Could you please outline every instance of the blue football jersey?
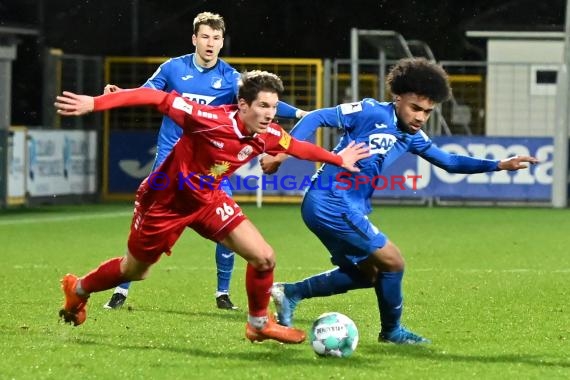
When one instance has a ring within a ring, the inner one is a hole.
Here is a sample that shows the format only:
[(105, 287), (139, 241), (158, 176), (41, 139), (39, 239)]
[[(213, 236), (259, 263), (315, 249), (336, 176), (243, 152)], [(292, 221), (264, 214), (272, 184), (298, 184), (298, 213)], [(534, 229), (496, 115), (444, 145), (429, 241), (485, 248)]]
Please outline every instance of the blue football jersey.
[[(343, 149), (351, 142), (359, 143), (364, 142), (369, 147), (371, 156), (356, 163), (361, 172), (351, 175), (343, 168), (332, 165), (323, 165), (313, 179), (313, 186), (307, 191), (319, 193), (311, 197), (326, 207), (332, 204), (348, 204), (366, 214), (371, 211), (370, 199), (376, 187), (381, 186), (379, 175), (400, 157), (408, 152), (419, 155), (433, 164), (451, 172), (474, 173), (497, 170), (498, 161), (481, 159), (451, 154), (438, 148), (423, 131), (413, 134), (408, 134), (399, 128), (394, 103), (381, 102), (368, 98), (359, 102), (349, 103), (330, 108), (313, 111), (300, 120), (290, 134), (299, 139), (307, 139), (320, 125), (342, 129), (343, 134), (334, 151), (338, 152)], [(358, 176), (364, 176), (369, 179), (368, 183), (356, 183)], [(346, 202), (338, 203), (339, 199)]]
[[(142, 86), (162, 90), (168, 92), (175, 91), (195, 102), (214, 106), (237, 103), (239, 84), (241, 74), (225, 61), (220, 58), (212, 68), (204, 68), (198, 65), (195, 60), (195, 53), (166, 60)], [(169, 118), (164, 115), (158, 137), (156, 159), (152, 170), (154, 170), (162, 163), (182, 134), (182, 129)], [(295, 118), (298, 109), (280, 100), (277, 107), (277, 115), (284, 118)]]
[[(162, 90), (168, 92), (175, 91), (188, 98), (200, 104), (219, 105), (236, 103), (240, 73), (226, 62), (220, 59), (212, 68), (203, 68), (196, 64), (194, 53), (166, 60), (142, 86)], [(170, 118), (164, 115), (158, 136), (156, 160), (153, 169), (159, 166), (169, 153), (182, 134), (182, 129), (175, 124)]]

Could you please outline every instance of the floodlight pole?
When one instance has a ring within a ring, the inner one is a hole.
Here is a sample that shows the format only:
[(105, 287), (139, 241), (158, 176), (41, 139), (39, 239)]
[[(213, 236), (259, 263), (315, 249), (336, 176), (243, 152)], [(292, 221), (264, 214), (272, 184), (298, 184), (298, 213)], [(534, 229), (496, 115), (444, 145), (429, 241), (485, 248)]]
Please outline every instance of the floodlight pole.
[(564, 47), (564, 52), (563, 61), (558, 72), (557, 84), (556, 122), (554, 136), (553, 171), (552, 194), (552, 206), (555, 208), (563, 208), (567, 207), (568, 201), (568, 180), (569, 176), (568, 169), (569, 131), (568, 124), (570, 121), (570, 110), (569, 81), (568, 69), (570, 66), (570, 0), (567, 0), (566, 9)]

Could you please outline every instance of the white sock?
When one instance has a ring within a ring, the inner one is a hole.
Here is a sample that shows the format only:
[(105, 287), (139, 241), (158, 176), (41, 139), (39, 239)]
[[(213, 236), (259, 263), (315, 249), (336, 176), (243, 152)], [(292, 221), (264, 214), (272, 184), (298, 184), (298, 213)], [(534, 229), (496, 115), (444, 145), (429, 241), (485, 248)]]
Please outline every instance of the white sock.
[(226, 291), (216, 291), (215, 297), (217, 298), (222, 295), (228, 295), (230, 294)]
[(254, 327), (258, 329), (262, 329), (266, 324), (268, 321), (268, 316), (256, 317), (249, 315), (248, 316), (248, 323)]
[(114, 291), (114, 294), (121, 294), (125, 296), (126, 298), (128, 295), (128, 289), (125, 289), (121, 287), (116, 287)]
[(82, 297), (84, 297), (88, 296), (86, 292), (83, 289), (81, 285), (81, 281), (78, 281), (76, 285), (75, 292), (78, 295)]

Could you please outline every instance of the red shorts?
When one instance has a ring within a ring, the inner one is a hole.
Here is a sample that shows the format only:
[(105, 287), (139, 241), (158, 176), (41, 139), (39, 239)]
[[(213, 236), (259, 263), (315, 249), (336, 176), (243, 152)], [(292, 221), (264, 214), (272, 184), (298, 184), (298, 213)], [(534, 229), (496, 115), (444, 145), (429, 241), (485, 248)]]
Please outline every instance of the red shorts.
[(192, 228), (205, 238), (218, 242), (222, 240), (246, 218), (238, 204), (224, 192), (220, 190), (215, 192), (211, 202), (202, 205), (190, 211), (182, 211), (157, 202), (145, 204), (147, 202), (135, 202), (135, 209), (128, 241), (129, 252), (138, 260), (149, 263), (154, 263), (158, 261), (162, 253), (171, 254), (171, 249), (186, 227)]

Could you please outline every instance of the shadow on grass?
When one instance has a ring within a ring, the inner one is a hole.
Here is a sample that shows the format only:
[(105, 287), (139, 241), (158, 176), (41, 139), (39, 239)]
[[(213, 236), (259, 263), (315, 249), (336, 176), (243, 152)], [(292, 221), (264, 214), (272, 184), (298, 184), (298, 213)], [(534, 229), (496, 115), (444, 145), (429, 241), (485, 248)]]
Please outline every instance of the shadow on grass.
[[(188, 347), (172, 346), (151, 346), (147, 344), (115, 344), (111, 342), (96, 341), (92, 339), (84, 339), (76, 337), (74, 341), (75, 344), (88, 346), (104, 346), (119, 350), (159, 351), (203, 358), (210, 360), (218, 360), (222, 358), (225, 360), (232, 360), (250, 362), (257, 364), (262, 363), (270, 363), (277, 366), (305, 365), (326, 364), (327, 367), (346, 368), (357, 368), (378, 369), (379, 364), (364, 357), (357, 356), (353, 356), (347, 359), (328, 357), (319, 357), (313, 354), (307, 355), (307, 348), (306, 343), (298, 345), (284, 345), (275, 341), (267, 341), (260, 343), (251, 343), (244, 337), (242, 346), (237, 347), (233, 346), (231, 350), (220, 351), (215, 349), (209, 350), (201, 348), (193, 347), (189, 344)], [(300, 346), (304, 348), (303, 350), (286, 350), (290, 346)]]
[[(270, 363), (277, 366), (286, 365), (324, 364), (338, 368), (362, 368), (379, 370), (383, 366), (390, 366), (390, 358), (421, 360), (442, 363), (464, 363), (529, 365), (538, 368), (570, 368), (570, 360), (550, 357), (543, 355), (521, 354), (516, 353), (495, 355), (462, 354), (442, 351), (430, 346), (411, 346), (387, 344), (362, 344), (357, 348), (357, 353), (348, 360), (333, 358), (321, 358), (307, 353), (309, 348), (307, 343), (296, 345), (284, 345), (274, 341), (267, 341), (260, 343), (250, 343), (243, 335), (244, 330), (239, 328), (232, 333), (212, 342), (212, 348), (196, 347), (196, 343), (204, 343), (202, 338), (198, 337), (194, 343), (188, 341), (188, 335), (175, 336), (169, 333), (169, 339), (172, 345), (162, 345), (158, 339), (155, 343), (149, 343), (149, 338), (131, 336), (127, 339), (118, 341), (115, 334), (107, 335), (103, 332), (82, 332), (78, 335), (74, 334), (65, 335), (68, 342), (82, 346), (105, 347), (119, 350), (130, 350), (143, 352), (154, 351), (187, 355), (209, 359), (220, 359), (260, 363)], [(36, 342), (44, 339), (46, 335), (59, 335), (63, 329), (47, 327), (36, 329), (24, 329), (0, 325), (0, 332), (7, 336), (37, 336)], [(224, 314), (210, 313), (200, 313), (201, 315), (218, 316)], [(70, 332), (79, 331), (70, 326), (65, 326)], [(369, 360), (372, 355), (377, 356), (383, 360)], [(243, 318), (236, 313), (234, 318)]]
[[(169, 334), (168, 339), (172, 342), (187, 342), (168, 345), (163, 345), (159, 339), (149, 344), (149, 336), (139, 339), (134, 336), (117, 341), (117, 336), (115, 332), (107, 334), (103, 331), (81, 331), (71, 326), (64, 326), (60, 323), (61, 327), (68, 329), (71, 334), (65, 338), (68, 342), (78, 346), (106, 348), (116, 350), (120, 352), (124, 350), (146, 352), (162, 352), (166, 354), (179, 354), (187, 356), (215, 360), (224, 359), (258, 364), (263, 362), (273, 366), (310, 365), (321, 364), (339, 369), (348, 368), (379, 369), (379, 363), (371, 361), (367, 358), (357, 355), (344, 359), (329, 357), (320, 357), (312, 353), (307, 342), (299, 344), (289, 345), (270, 340), (262, 342), (251, 343), (244, 335), (245, 331), (245, 311), (235, 312), (216, 310), (209, 312), (202, 312), (156, 309), (146, 309), (140, 308), (146, 312), (157, 312), (187, 316), (230, 319), (243, 323), (231, 333), (211, 342), (212, 348), (197, 347), (196, 344), (203, 344), (203, 337), (198, 337), (195, 342), (189, 342), (189, 335), (181, 335)], [(56, 328), (56, 334), (67, 331)], [(46, 333), (38, 333), (44, 337)], [(81, 334), (74, 334), (77, 330)]]
[(206, 312), (197, 310), (188, 310), (156, 308), (137, 307), (128, 311), (139, 311), (147, 313), (156, 313), (172, 315), (176, 315), (188, 317), (202, 317), (224, 319), (239, 321), (244, 321), (247, 316), (247, 312), (241, 309), (235, 310), (224, 310), (214, 309), (211, 311)]
[(525, 364), (537, 367), (551, 367), (570, 368), (570, 360), (549, 359), (539, 355), (521, 354), (512, 354), (490, 355), (486, 356), (480, 355), (467, 355), (440, 351), (428, 346), (420, 346), (385, 344), (379, 344), (379, 349), (376, 350), (371, 346), (360, 347), (362, 351), (366, 351), (367, 354), (377, 354), (397, 356), (406, 356), (415, 359), (423, 359), (441, 362), (452, 362), (481, 363), (490, 364), (494, 363), (503, 364)]

